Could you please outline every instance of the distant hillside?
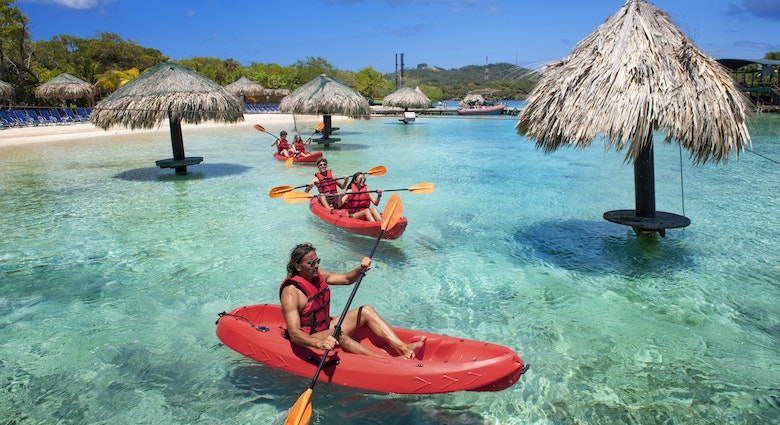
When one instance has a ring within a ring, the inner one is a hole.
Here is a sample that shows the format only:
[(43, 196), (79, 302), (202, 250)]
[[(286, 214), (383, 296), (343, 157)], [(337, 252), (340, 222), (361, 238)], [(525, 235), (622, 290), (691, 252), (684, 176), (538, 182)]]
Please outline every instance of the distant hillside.
[[(534, 71), (506, 63), (500, 63), (487, 65), (488, 79), (485, 81), (485, 66), (471, 65), (456, 69), (446, 70), (425, 64), (419, 64), (415, 69), (404, 69), (403, 86), (409, 86), (424, 85), (435, 86), (441, 89), (446, 99), (463, 98), (469, 91), (488, 88), (495, 89), (494, 99), (523, 99), (539, 80), (540, 75)], [(383, 76), (391, 81), (395, 82), (395, 73), (390, 73)]]

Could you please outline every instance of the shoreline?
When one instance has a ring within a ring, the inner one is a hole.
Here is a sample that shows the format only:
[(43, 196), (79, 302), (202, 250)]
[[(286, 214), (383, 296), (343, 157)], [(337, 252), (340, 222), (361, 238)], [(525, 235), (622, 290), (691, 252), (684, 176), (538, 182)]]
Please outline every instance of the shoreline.
[[(166, 138), (170, 138), (170, 130), (167, 120), (158, 127), (153, 129), (131, 129), (119, 126), (104, 130), (89, 123), (79, 123), (56, 125), (44, 125), (8, 128), (0, 131), (0, 148), (38, 143), (46, 143), (73, 140), (78, 140), (125, 135), (131, 133), (148, 133), (163, 132)], [(198, 124), (182, 124), (182, 132), (185, 134), (189, 132), (216, 127), (250, 125), (260, 124), (266, 127), (276, 128), (286, 126), (292, 127), (310, 123), (313, 129), (322, 120), (322, 116), (316, 115), (268, 114), (244, 114), (244, 121), (233, 123), (226, 123), (209, 121)], [(342, 123), (352, 120), (352, 118), (334, 115), (332, 119), (332, 123)]]

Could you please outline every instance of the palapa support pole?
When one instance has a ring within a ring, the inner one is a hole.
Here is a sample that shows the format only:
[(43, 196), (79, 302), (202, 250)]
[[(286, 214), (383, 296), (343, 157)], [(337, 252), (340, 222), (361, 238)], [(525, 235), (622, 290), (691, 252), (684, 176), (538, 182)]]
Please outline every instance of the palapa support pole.
[(324, 127), (322, 131), (323, 137), (323, 139), (329, 139), (330, 137), (332, 125), (331, 116), (330, 114), (325, 114), (324, 113), (323, 118)]
[[(181, 122), (179, 118), (174, 119), (169, 110), (169, 122), (171, 137), (173, 156), (174, 161), (181, 161), (185, 160), (185, 156), (181, 126)], [(178, 174), (183, 174), (187, 173), (187, 166), (177, 166), (174, 171)]]
[(654, 161), (653, 138), (652, 133), (648, 136), (648, 140), (642, 146), (634, 163), (635, 202), (636, 214), (639, 217), (654, 218), (656, 214), (654, 179)]

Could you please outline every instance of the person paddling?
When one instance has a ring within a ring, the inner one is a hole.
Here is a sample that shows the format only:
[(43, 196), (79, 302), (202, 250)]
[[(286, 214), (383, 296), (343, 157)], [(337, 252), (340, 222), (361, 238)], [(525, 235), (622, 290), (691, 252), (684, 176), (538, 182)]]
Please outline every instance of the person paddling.
[(319, 269), (320, 260), (312, 244), (304, 243), (298, 245), (292, 250), (287, 267), (288, 274), (280, 286), (280, 295), (281, 307), (287, 327), (287, 335), (292, 342), (304, 346), (327, 350), (331, 350), (337, 345), (347, 352), (380, 357), (385, 355), (360, 344), (349, 336), (361, 326), (366, 326), (376, 335), (388, 343), (397, 353), (399, 357), (411, 359), (425, 343), (425, 335), (417, 341), (407, 343), (402, 341), (382, 317), (368, 304), (348, 311), (342, 322), (340, 335), (335, 338), (333, 334), (340, 317), (330, 317), (330, 294), (329, 285), (350, 285), (357, 281), (364, 267), (368, 272), (372, 261), (370, 257), (363, 257), (359, 266), (347, 273), (335, 273)]
[(286, 138), (288, 132), (284, 131), (281, 131), (280, 138), (276, 139), (270, 146), (276, 146), (277, 148), (278, 154), (283, 155), (281, 156), (289, 157), (293, 156), (289, 143)]
[(320, 158), (317, 162), (318, 171), (306, 187), (304, 192), (308, 193), (315, 185), (320, 193), (319, 200), (324, 207), (330, 211), (338, 207), (339, 201), (339, 196), (337, 188), (345, 189), (349, 177), (345, 175), (341, 181), (334, 178), (332, 171), (327, 167), (328, 161), (324, 158)]

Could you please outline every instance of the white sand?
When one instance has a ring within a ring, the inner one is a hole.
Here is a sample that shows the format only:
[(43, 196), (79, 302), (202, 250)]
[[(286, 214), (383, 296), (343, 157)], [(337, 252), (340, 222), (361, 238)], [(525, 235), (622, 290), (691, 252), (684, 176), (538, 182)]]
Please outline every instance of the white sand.
[[(106, 131), (87, 123), (30, 126), (0, 130), (0, 147), (21, 145), (35, 143), (53, 142), (78, 139), (78, 140), (115, 135), (121, 135), (133, 132), (163, 132), (169, 138), (170, 131), (167, 120), (159, 128), (148, 130), (132, 130), (122, 127), (113, 127)], [(296, 124), (299, 129), (303, 125), (310, 125), (313, 129), (322, 120), (322, 116), (306, 116), (286, 114), (244, 114), (244, 121), (233, 124), (220, 123), (209, 121), (197, 125), (189, 124), (182, 124), (182, 130), (185, 134), (194, 130), (224, 126), (252, 126), (260, 123), (268, 132), (275, 133), (280, 129), (293, 129)], [(351, 120), (349, 117), (333, 116), (331, 120), (334, 124)]]

